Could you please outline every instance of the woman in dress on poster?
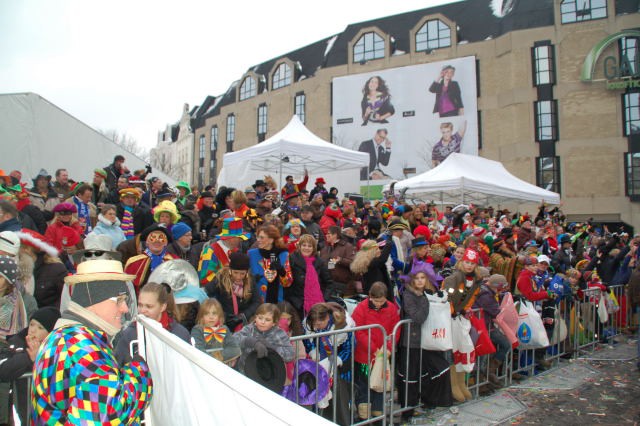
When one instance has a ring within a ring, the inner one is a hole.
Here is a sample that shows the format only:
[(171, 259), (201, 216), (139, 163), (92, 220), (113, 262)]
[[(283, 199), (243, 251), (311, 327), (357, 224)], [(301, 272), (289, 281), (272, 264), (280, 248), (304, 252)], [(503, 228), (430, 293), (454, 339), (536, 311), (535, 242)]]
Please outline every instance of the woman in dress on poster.
[(396, 112), (390, 101), (391, 96), (385, 81), (379, 76), (373, 76), (368, 79), (363, 88), (363, 97), (361, 103), (363, 121), (362, 126), (366, 126), (369, 122), (378, 123), (388, 123), (388, 118)]

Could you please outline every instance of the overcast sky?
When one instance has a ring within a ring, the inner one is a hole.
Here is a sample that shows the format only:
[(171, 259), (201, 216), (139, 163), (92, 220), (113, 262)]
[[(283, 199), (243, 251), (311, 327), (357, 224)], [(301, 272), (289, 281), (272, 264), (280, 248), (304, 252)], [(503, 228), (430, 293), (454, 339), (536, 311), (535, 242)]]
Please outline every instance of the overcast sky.
[(147, 148), (155, 146), (158, 130), (180, 118), (183, 104), (198, 105), (207, 95), (220, 95), (250, 67), (342, 31), (349, 24), (451, 2), (451, 0), (326, 0), (319, 2), (283, 0), (268, 1), (186, 0), (181, 1), (115, 0), (101, 2), (85, 0), (0, 0), (0, 93), (34, 92), (91, 126), (100, 129), (114, 129), (131, 135)]

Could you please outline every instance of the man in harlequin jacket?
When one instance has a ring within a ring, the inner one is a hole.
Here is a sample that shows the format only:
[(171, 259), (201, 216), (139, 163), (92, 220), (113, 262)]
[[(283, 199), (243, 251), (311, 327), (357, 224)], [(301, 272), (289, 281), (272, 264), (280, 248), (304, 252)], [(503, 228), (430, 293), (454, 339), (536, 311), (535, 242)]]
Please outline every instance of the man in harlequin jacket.
[(149, 405), (152, 394), (152, 382), (147, 363), (138, 356), (130, 363), (120, 366), (115, 359), (111, 342), (113, 338), (122, 328), (122, 322), (129, 311), (127, 300), (135, 301), (132, 284), (128, 283), (134, 276), (122, 274), (121, 262), (109, 260), (92, 260), (78, 264), (78, 274), (65, 278), (65, 292), (69, 295), (69, 286), (74, 288), (69, 301), (63, 301), (61, 308), (63, 313), (55, 328), (43, 342), (34, 362), (31, 394), (32, 404), (32, 425), (100, 424), (105, 425), (138, 425), (143, 412)]

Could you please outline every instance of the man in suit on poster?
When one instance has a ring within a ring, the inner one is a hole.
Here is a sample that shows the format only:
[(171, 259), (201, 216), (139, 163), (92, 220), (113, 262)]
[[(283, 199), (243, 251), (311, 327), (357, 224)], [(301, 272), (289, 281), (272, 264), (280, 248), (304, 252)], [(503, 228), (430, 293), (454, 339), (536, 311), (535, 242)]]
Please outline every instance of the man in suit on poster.
[(367, 180), (368, 174), (379, 168), (380, 165), (387, 166), (389, 163), (391, 152), (391, 142), (387, 137), (388, 133), (386, 129), (382, 128), (377, 130), (373, 138), (362, 142), (359, 147), (358, 151), (369, 153), (370, 159), (369, 164), (369, 168), (364, 167), (361, 169), (360, 178), (362, 180)]

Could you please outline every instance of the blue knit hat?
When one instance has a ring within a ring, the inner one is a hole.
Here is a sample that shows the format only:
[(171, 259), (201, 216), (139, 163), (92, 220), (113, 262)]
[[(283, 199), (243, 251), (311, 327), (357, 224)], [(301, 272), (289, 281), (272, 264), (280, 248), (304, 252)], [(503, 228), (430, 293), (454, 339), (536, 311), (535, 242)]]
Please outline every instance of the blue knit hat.
[(191, 227), (186, 224), (182, 222), (179, 222), (174, 225), (173, 225), (171, 229), (173, 238), (175, 240), (177, 240), (183, 236), (187, 233), (192, 231)]

